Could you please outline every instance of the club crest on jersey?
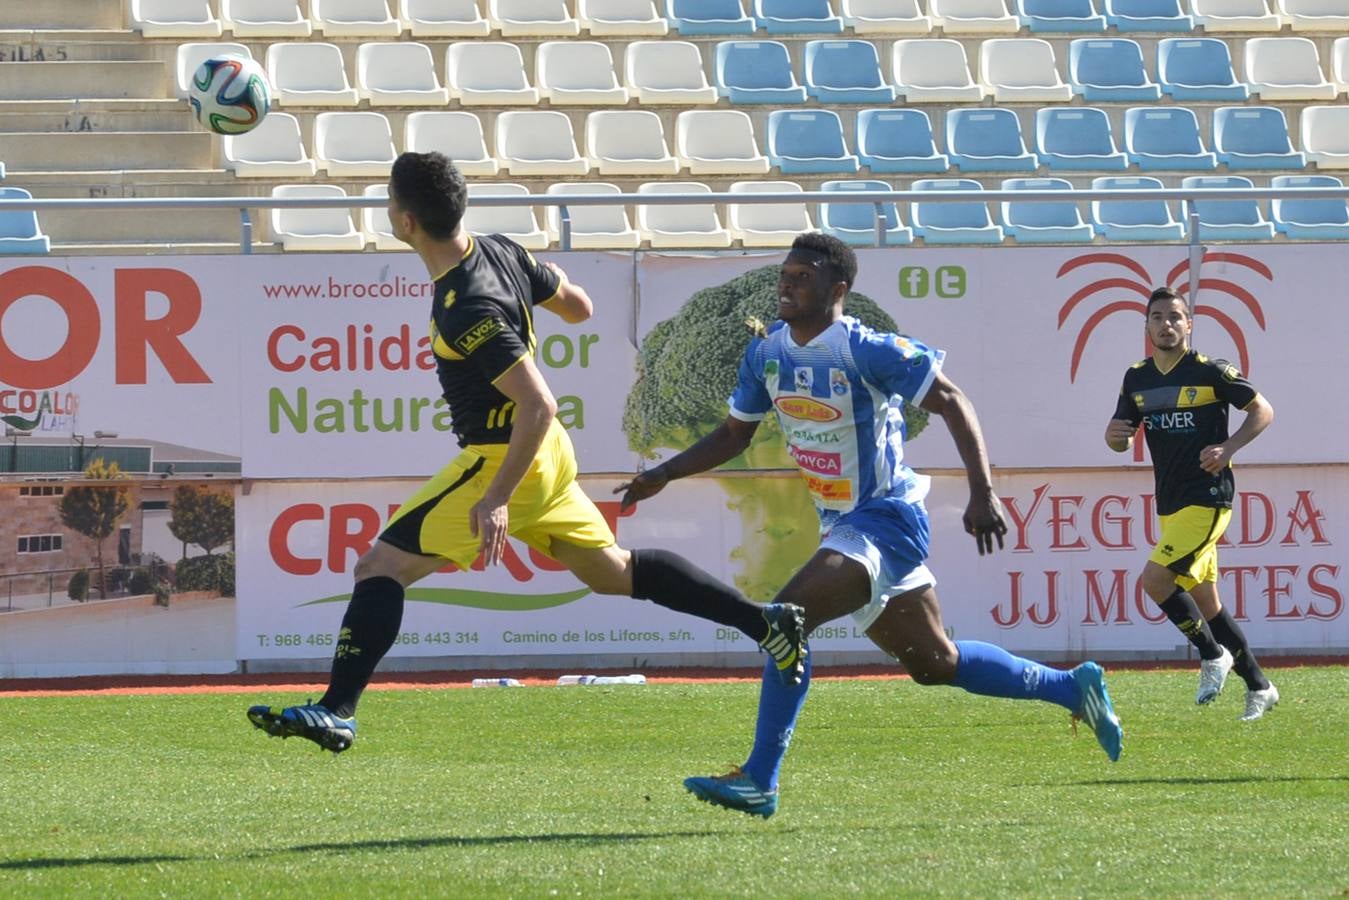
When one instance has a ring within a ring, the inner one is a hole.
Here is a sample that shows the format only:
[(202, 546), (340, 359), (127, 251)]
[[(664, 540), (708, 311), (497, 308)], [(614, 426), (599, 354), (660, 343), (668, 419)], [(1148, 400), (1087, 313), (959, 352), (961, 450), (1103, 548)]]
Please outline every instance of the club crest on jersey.
[(830, 384), (831, 390), (834, 395), (842, 396), (848, 392), (849, 386), (847, 377), (844, 371), (838, 368), (830, 368)]
[(804, 392), (811, 392), (813, 385), (813, 370), (808, 368), (797, 368), (795, 371), (795, 382), (796, 390)]
[(452, 342), (453, 346), (466, 355), (470, 354), (486, 341), (504, 330), (504, 323), (499, 319), (488, 317), (478, 322), (458, 337)]
[(830, 405), (811, 398), (795, 396), (779, 396), (773, 400), (775, 406), (782, 414), (795, 419), (818, 422), (829, 422), (834, 421), (842, 417), (842, 411)]

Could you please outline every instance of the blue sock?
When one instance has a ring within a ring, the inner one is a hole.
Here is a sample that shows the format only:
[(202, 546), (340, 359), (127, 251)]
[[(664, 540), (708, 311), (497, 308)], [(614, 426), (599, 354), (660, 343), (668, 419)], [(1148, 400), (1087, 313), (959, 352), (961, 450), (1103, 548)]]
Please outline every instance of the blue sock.
[(980, 641), (956, 641), (959, 658), (953, 684), (971, 693), (1014, 699), (1035, 699), (1055, 703), (1075, 712), (1080, 705), (1078, 689), (1070, 671), (1050, 668), (1030, 660), (1015, 656), (998, 646)]
[(800, 685), (783, 685), (779, 679), (774, 661), (771, 657), (767, 659), (763, 675), (754, 746), (743, 769), (762, 790), (776, 790), (781, 765), (792, 737), (795, 723), (806, 698), (812, 669), (812, 656), (807, 655)]

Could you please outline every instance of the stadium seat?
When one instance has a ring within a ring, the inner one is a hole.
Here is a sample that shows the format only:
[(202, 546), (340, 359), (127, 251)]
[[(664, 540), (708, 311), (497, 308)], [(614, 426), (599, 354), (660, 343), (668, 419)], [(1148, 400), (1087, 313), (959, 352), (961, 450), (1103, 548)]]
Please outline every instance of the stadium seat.
[(400, 251), (408, 251), (410, 246), (393, 235), (387, 208), (388, 188), (386, 183), (366, 185), (363, 191), (363, 196), (368, 198), (377, 197), (385, 200), (387, 205), (379, 207), (363, 207), (361, 213), (362, 231), (367, 241), (373, 243), (376, 250)]
[(808, 110), (775, 110), (769, 115), (768, 124), (767, 151), (770, 163), (785, 174), (828, 173), (851, 173), (859, 170), (858, 157), (848, 153), (839, 116), (831, 110), (812, 109)]
[[(42, 232), (37, 218), (36, 211), (30, 210), (0, 210), (0, 255), (35, 254), (45, 254), (50, 252), (50, 238)], [(0, 187), (0, 199), (21, 200), (32, 200), (32, 194), (23, 188), (13, 187)]]
[(1178, 0), (1103, 0), (1107, 23), (1122, 32), (1191, 32), (1195, 29), (1192, 17), (1184, 13)]
[[(1095, 200), (1090, 203), (1092, 225), (1097, 233), (1112, 241), (1179, 241), (1184, 235), (1184, 225), (1176, 220), (1167, 200)], [(1092, 190), (1158, 190), (1164, 187), (1161, 181), (1153, 177), (1107, 176), (1093, 179)]]
[(448, 91), (438, 81), (431, 51), (427, 45), (414, 42), (392, 42), (388, 43), (366, 43), (359, 46), (357, 53), (357, 94), (372, 106), (446, 106), (449, 99)]
[(701, 54), (696, 44), (682, 41), (666, 40), (662, 41), (636, 41), (627, 45), (624, 56), (625, 79), (630, 93), (644, 104), (716, 105), (718, 97), (717, 89), (708, 83), (703, 67)]
[[(728, 231), (746, 247), (788, 247), (800, 233), (814, 230), (805, 202), (797, 203), (727, 203)], [(803, 189), (792, 181), (740, 181), (730, 185), (729, 192), (740, 194), (771, 193), (798, 193)]]
[(1330, 79), (1336, 88), (1337, 92), (1349, 91), (1349, 37), (1336, 38), (1332, 45)]
[[(648, 242), (653, 249), (696, 248), (726, 248), (732, 243), (731, 235), (722, 225), (713, 204), (641, 204), (637, 205), (637, 226), (642, 239)], [(690, 194), (711, 193), (710, 187), (700, 182), (676, 182), (663, 181), (639, 185), (638, 194)]]
[(744, 112), (732, 110), (689, 110), (679, 114), (676, 119), (676, 156), (681, 166), (694, 175), (749, 174), (767, 173), (771, 167), (767, 158), (759, 152), (750, 118)]
[(994, 108), (990, 109), (955, 109), (948, 112), (946, 118), (946, 147), (951, 163), (960, 168), (961, 172), (984, 171), (1035, 171), (1039, 166), (1035, 156), (1027, 151), (1016, 113), (1008, 109)]
[(1052, 170), (1124, 171), (1128, 166), (1127, 156), (1116, 147), (1107, 113), (1095, 107), (1051, 107), (1037, 110), (1034, 151), (1040, 162)]
[(667, 20), (659, 15), (653, 0), (577, 0), (577, 18), (582, 29), (597, 37), (606, 36), (664, 36), (670, 30)]
[[(625, 207), (619, 204), (605, 206), (575, 205), (568, 207), (570, 247), (574, 249), (637, 249), (641, 241), (640, 234), (631, 226)], [(614, 184), (588, 181), (550, 185), (546, 190), (549, 195), (567, 195), (622, 194), (620, 188)], [(560, 244), (562, 234), (560, 206), (548, 206), (545, 211), (549, 237)]]
[(590, 161), (577, 152), (571, 121), (565, 113), (554, 111), (508, 111), (498, 114), (495, 125), (495, 139), (496, 157), (509, 173), (519, 175), (586, 175), (590, 169)]
[(396, 155), (390, 123), (381, 112), (327, 112), (318, 114), (314, 121), (314, 149), (318, 168), (331, 177), (374, 177), (387, 178)]
[(1198, 100), (1205, 101), (1222, 101), (1245, 100), (1249, 95), (1249, 87), (1236, 79), (1227, 42), (1214, 38), (1171, 38), (1161, 40), (1158, 45), (1158, 80), (1163, 92), (1178, 101)]
[(1131, 163), (1145, 170), (1194, 169), (1210, 170), (1216, 168), (1217, 162), (1215, 154), (1206, 151), (1201, 138), (1195, 113), (1187, 107), (1135, 107), (1125, 111), (1125, 151)]
[(667, 0), (668, 18), (670, 26), (686, 36), (703, 35), (737, 35), (752, 34), (756, 27), (755, 21), (746, 14), (739, 0)]
[(349, 83), (341, 52), (335, 44), (313, 41), (287, 43), (283, 42), (270, 44), (267, 51), (267, 68), (274, 100), (278, 105), (290, 104), (300, 106), (356, 106), (359, 101), (357, 92)]
[(945, 173), (949, 168), (949, 158), (937, 150), (929, 117), (923, 110), (898, 108), (865, 109), (859, 112), (856, 123), (857, 151), (862, 163), (876, 173)]
[(528, 83), (522, 56), (516, 43), (459, 41), (451, 43), (446, 51), (446, 83), (450, 96), (464, 106), (538, 105), (540, 92)]
[(494, 29), (499, 30), (502, 37), (525, 36), (576, 36), (580, 30), (578, 21), (570, 16), (565, 0), (488, 0), (488, 18)]
[[(1330, 240), (1341, 241), (1349, 239), (1349, 202), (1344, 198), (1293, 198), (1271, 200), (1272, 218), (1276, 231), (1293, 240)], [(1286, 188), (1343, 187), (1343, 182), (1337, 177), (1326, 175), (1281, 175), (1271, 178), (1271, 188)]]
[(1308, 160), (1315, 163), (1318, 168), (1349, 168), (1349, 106), (1336, 105), (1332, 106), (1308, 106), (1303, 108), (1300, 115), (1300, 134), (1302, 146)]
[[(365, 236), (354, 227), (349, 208), (275, 208), (270, 211), (271, 236), (286, 250), (358, 251), (363, 249), (366, 242)], [(272, 188), (271, 197), (278, 199), (312, 199), (347, 198), (347, 193), (341, 186), (329, 184), (302, 184), (298, 185), (279, 185)]]
[(1191, 0), (1191, 8), (1197, 25), (1203, 26), (1206, 32), (1278, 32), (1282, 24), (1279, 15), (1270, 12), (1266, 0)]
[(917, 0), (840, 0), (840, 10), (845, 26), (852, 29), (857, 34), (904, 34), (927, 35), (932, 31), (932, 19), (922, 13)]
[(413, 38), (436, 37), (485, 37), (490, 34), (491, 25), (480, 11), (477, 0), (400, 0), (400, 19), (403, 27), (409, 30)]
[(266, 116), (253, 130), (242, 135), (222, 137), (222, 155), (225, 168), (242, 177), (296, 178), (314, 176), (317, 170), (315, 161), (308, 156), (303, 145), (299, 123), (295, 116), (283, 112), (275, 111)]
[(805, 44), (805, 85), (808, 95), (825, 105), (839, 103), (893, 103), (896, 96), (895, 88), (884, 81), (876, 48), (872, 42), (864, 40), (812, 40)]
[[(1002, 229), (992, 221), (985, 202), (930, 201), (930, 200), (912, 202), (911, 213), (914, 233), (930, 244), (1001, 244), (1004, 237)], [(958, 191), (981, 192), (983, 187), (974, 179), (918, 179), (911, 186), (911, 190), (918, 192), (941, 191)]]
[(973, 80), (963, 44), (956, 40), (946, 39), (902, 39), (894, 42), (892, 49), (892, 71), (898, 94), (908, 103), (960, 103), (981, 101), (985, 95), (985, 88)]
[(147, 38), (216, 38), (221, 36), (223, 28), (220, 21), (213, 15), (208, 0), (131, 0), (130, 10), (132, 27)]
[[(872, 246), (876, 244), (877, 202), (843, 202), (821, 202), (816, 213), (820, 229), (851, 245)], [(902, 223), (895, 201), (883, 201), (879, 203), (882, 226), (881, 246), (895, 246), (912, 244), (913, 231)], [(849, 193), (893, 190), (892, 186), (883, 181), (865, 180), (833, 180), (824, 182), (820, 187), (821, 191), (835, 193)]]
[(930, 0), (930, 14), (934, 24), (940, 26), (946, 35), (959, 34), (1014, 33), (1020, 29), (1020, 23), (1016, 16), (1009, 14), (1003, 0)]
[(656, 113), (638, 110), (591, 111), (586, 120), (586, 148), (592, 164), (601, 175), (675, 175), (679, 169), (679, 163), (669, 152), (661, 119)]
[(803, 103), (806, 98), (806, 89), (797, 82), (786, 46), (776, 41), (724, 41), (717, 45), (715, 53), (715, 77), (719, 95), (728, 99), (733, 104), (784, 104)]
[(1015, 0), (1019, 19), (1032, 33), (1047, 32), (1104, 32), (1107, 26), (1104, 16), (1097, 14), (1091, 0)]
[(752, 0), (754, 17), (759, 28), (771, 34), (835, 34), (843, 31), (843, 20), (834, 14), (828, 0)]
[(628, 100), (628, 91), (618, 83), (609, 46), (601, 42), (570, 40), (566, 41), (546, 41), (537, 46), (535, 60), (535, 83), (541, 95), (555, 105), (625, 105)]
[(404, 124), (404, 148), (416, 152), (440, 151), (452, 159), (463, 174), (470, 176), (496, 176), (499, 171), (499, 163), (488, 151), (481, 122), (475, 113), (464, 111), (414, 111), (406, 116)]
[(222, 26), (231, 32), (236, 40), (247, 38), (297, 38), (311, 36), (312, 24), (301, 12), (298, 0), (219, 0)]
[(187, 98), (191, 81), (197, 67), (207, 59), (218, 56), (232, 56), (253, 59), (252, 53), (245, 44), (227, 42), (191, 42), (179, 44), (176, 51), (175, 68), (175, 85), (176, 95), (181, 98)]
[(401, 34), (402, 23), (391, 14), (386, 0), (310, 0), (311, 20), (316, 30), (322, 31), (325, 38), (385, 37), (394, 38)]
[[(1070, 243), (1091, 242), (1094, 236), (1093, 227), (1084, 221), (1076, 202), (1069, 201), (1057, 202), (1004, 201), (999, 204), (1001, 223), (1005, 233), (1019, 243)], [(1057, 178), (1014, 178), (1004, 180), (1000, 186), (1006, 191), (1070, 191), (1074, 188), (1068, 180)]]
[(1231, 169), (1303, 169), (1306, 164), (1305, 155), (1293, 149), (1283, 110), (1273, 107), (1221, 107), (1214, 110), (1212, 136), (1213, 147), (1219, 161)]
[(1072, 96), (1072, 88), (1061, 79), (1058, 72), (1053, 48), (1046, 40), (1024, 38), (985, 39), (980, 46), (980, 64), (981, 78), (997, 103), (1014, 102), (1068, 102)]
[(1293, 31), (1324, 32), (1340, 32), (1349, 31), (1349, 10), (1341, 0), (1273, 0), (1277, 5), (1277, 11)]
[(487, 183), (475, 182), (468, 185), (469, 203), (462, 222), (462, 228), (472, 234), (503, 234), (530, 250), (542, 250), (548, 247), (549, 239), (545, 231), (539, 227), (533, 208), (529, 206), (490, 206), (474, 201), (485, 197), (502, 196), (529, 196), (530, 192), (524, 185), (512, 183)]
[[(1184, 202), (1185, 222), (1189, 221), (1191, 210), (1199, 214), (1199, 240), (1271, 240), (1275, 232), (1273, 224), (1265, 218), (1256, 199), (1236, 199), (1232, 200), (1197, 200)], [(1254, 188), (1253, 184), (1247, 177), (1229, 176), (1190, 176), (1183, 179), (1182, 188)]]
[(1150, 79), (1145, 69), (1141, 46), (1133, 39), (1117, 38), (1113, 39), (1074, 39), (1070, 45), (1069, 81), (1075, 93), (1080, 94), (1087, 102), (1150, 101), (1160, 99), (1161, 88)]
[(1333, 100), (1340, 91), (1324, 76), (1316, 44), (1307, 38), (1290, 37), (1286, 38), (1251, 38), (1245, 41), (1243, 49), (1245, 78), (1254, 94), (1266, 101), (1277, 100)]

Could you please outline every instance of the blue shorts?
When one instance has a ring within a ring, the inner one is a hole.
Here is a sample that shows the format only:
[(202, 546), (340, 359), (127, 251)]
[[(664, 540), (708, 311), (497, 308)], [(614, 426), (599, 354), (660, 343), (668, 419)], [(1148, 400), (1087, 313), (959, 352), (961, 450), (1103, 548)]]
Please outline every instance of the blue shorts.
[(928, 555), (930, 530), (927, 512), (922, 502), (889, 497), (873, 499), (840, 517), (823, 537), (820, 546), (859, 562), (869, 571), (872, 583), (872, 594), (869, 602), (853, 614), (854, 621), (864, 630), (870, 627), (883, 612), (888, 601), (892, 597), (935, 584), (935, 578), (924, 563)]

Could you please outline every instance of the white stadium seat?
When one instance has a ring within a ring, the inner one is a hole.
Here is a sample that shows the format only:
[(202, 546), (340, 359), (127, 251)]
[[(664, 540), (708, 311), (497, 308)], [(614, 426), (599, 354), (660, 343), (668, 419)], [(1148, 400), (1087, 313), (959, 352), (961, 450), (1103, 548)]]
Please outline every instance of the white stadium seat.
[(932, 32), (932, 20), (921, 12), (917, 0), (841, 0), (841, 13), (845, 26), (853, 28), (856, 34), (905, 34), (926, 35)]
[(593, 111), (586, 119), (586, 149), (592, 163), (600, 174), (674, 175), (678, 172), (679, 163), (669, 151), (660, 117), (653, 112), (638, 110)]
[(1309, 162), (1315, 162), (1318, 168), (1349, 168), (1349, 106), (1342, 105), (1328, 106), (1304, 106), (1300, 116), (1300, 132), (1303, 149)]
[(298, 0), (220, 0), (221, 17), (223, 26), (232, 32), (235, 39), (248, 38), (275, 38), (308, 37), (312, 32), (312, 26), (309, 20), (301, 13)]
[(408, 29), (414, 38), (431, 37), (487, 37), (491, 30), (490, 24), (480, 11), (477, 0), (400, 0), (400, 19), (404, 28)]
[(1325, 77), (1316, 45), (1312, 40), (1300, 37), (1276, 38), (1248, 38), (1244, 44), (1244, 64), (1245, 78), (1253, 94), (1258, 94), (1262, 100), (1334, 100), (1339, 90)]
[(760, 153), (749, 116), (739, 110), (690, 110), (678, 114), (676, 121), (676, 156), (680, 165), (694, 175), (713, 174), (763, 174), (770, 170), (768, 158)]
[(669, 26), (667, 20), (659, 15), (653, 0), (577, 0), (577, 18), (582, 29), (595, 36), (660, 36), (667, 34)]
[(980, 68), (982, 81), (990, 90), (996, 102), (1069, 102), (1073, 90), (1058, 74), (1053, 46), (1045, 40), (1018, 37), (1006, 39), (990, 39), (983, 41), (980, 47)]
[[(805, 203), (769, 204), (747, 204), (729, 203), (728, 208), (728, 226), (732, 236), (747, 247), (774, 247), (789, 246), (799, 233), (814, 230)], [(732, 193), (800, 193), (803, 189), (794, 182), (780, 181), (734, 182), (728, 190)]]
[(619, 85), (608, 45), (600, 42), (580, 41), (546, 41), (537, 47), (535, 61), (535, 84), (541, 95), (555, 105), (624, 105), (628, 99), (628, 91)]
[(1341, 0), (1275, 0), (1282, 19), (1294, 31), (1325, 32), (1340, 32), (1349, 31), (1349, 7)]
[(335, 44), (308, 41), (270, 44), (267, 51), (267, 68), (275, 102), (282, 105), (290, 104), (302, 106), (356, 106), (359, 101), (356, 90), (349, 83), (341, 52)]
[(449, 157), (463, 174), (471, 176), (493, 176), (499, 173), (499, 164), (488, 151), (481, 122), (475, 113), (464, 111), (437, 111), (411, 112), (405, 119), (404, 149), (416, 152), (439, 152)]
[(446, 54), (446, 83), (450, 96), (463, 105), (538, 105), (540, 92), (529, 85), (519, 47), (513, 43), (460, 41), (450, 44)]
[(148, 38), (164, 37), (183, 38), (215, 38), (222, 34), (222, 24), (212, 13), (208, 0), (131, 0), (131, 18), (133, 27)]
[(226, 136), (222, 139), (222, 154), (225, 167), (241, 177), (296, 178), (316, 175), (316, 162), (307, 155), (303, 145), (299, 123), (295, 116), (275, 110), (265, 117), (253, 130), (242, 135)]
[(629, 90), (642, 104), (668, 104), (713, 105), (717, 102), (717, 89), (709, 84), (703, 65), (701, 54), (696, 44), (683, 41), (636, 41), (629, 44), (625, 51), (625, 78)]
[(448, 104), (449, 92), (438, 81), (430, 48), (424, 44), (412, 42), (364, 43), (357, 50), (357, 87), (359, 96), (369, 101), (372, 106), (389, 105), (444, 106)]
[[(570, 248), (575, 249), (637, 249), (641, 240), (637, 231), (632, 228), (625, 208), (619, 204), (609, 206), (577, 205), (568, 207), (570, 227)], [(548, 195), (585, 194), (622, 194), (617, 185), (601, 182), (576, 182), (551, 185), (547, 190)], [(561, 242), (561, 207), (549, 206), (546, 214), (549, 236), (555, 242)]]
[[(272, 233), (286, 251), (299, 250), (358, 251), (364, 248), (365, 238), (353, 225), (350, 210), (346, 208), (324, 208), (320, 209), (272, 209), (270, 219)], [(326, 184), (305, 184), (301, 185), (282, 185), (272, 188), (272, 198), (331, 198), (348, 196), (341, 186)]]
[(1278, 32), (1282, 24), (1279, 16), (1271, 12), (1265, 0), (1190, 0), (1196, 24), (1204, 26), (1206, 32)]
[(175, 67), (175, 88), (177, 97), (184, 98), (188, 97), (191, 80), (198, 66), (207, 59), (218, 56), (233, 56), (252, 59), (252, 55), (248, 47), (242, 43), (222, 42), (190, 42), (181, 44), (177, 47)]
[(476, 234), (503, 234), (531, 250), (544, 250), (549, 244), (548, 236), (539, 226), (531, 206), (495, 207), (478, 204), (473, 201), (488, 196), (528, 196), (530, 192), (524, 185), (510, 183), (475, 183), (468, 184), (469, 203), (462, 224), (466, 231)]
[[(681, 204), (637, 205), (637, 223), (640, 236), (654, 249), (699, 248), (724, 248), (730, 246), (732, 239), (730, 233), (721, 224), (714, 204)], [(670, 194), (711, 193), (711, 187), (700, 182), (662, 182), (641, 184), (638, 189), (638, 194)]]
[(310, 0), (311, 20), (315, 28), (323, 32), (325, 38), (344, 37), (397, 37), (403, 29), (399, 20), (392, 16), (385, 0)]
[(380, 112), (326, 112), (316, 115), (314, 125), (314, 149), (318, 167), (332, 177), (378, 177), (387, 178), (396, 155), (390, 124), (387, 118)]
[(503, 37), (520, 36), (573, 36), (579, 34), (579, 23), (569, 15), (566, 0), (489, 0), (488, 18), (494, 28), (500, 31)]
[(1021, 28), (1019, 19), (1008, 12), (1003, 0), (931, 0), (930, 9), (933, 22), (943, 29), (943, 33), (949, 35), (959, 33), (977, 34), (984, 33), (1015, 33)]
[(891, 46), (893, 81), (901, 97), (909, 103), (921, 103), (926, 102), (949, 103), (978, 102), (985, 96), (985, 89), (973, 80), (964, 47), (959, 41), (948, 39), (901, 39)]
[[(373, 243), (376, 250), (406, 251), (410, 249), (409, 245), (400, 240), (393, 235), (388, 214), (387, 205), (381, 207), (364, 207), (361, 211), (362, 230), (367, 240)], [(387, 184), (373, 184), (365, 187), (362, 195), (368, 198), (375, 197), (384, 199), (387, 204), (388, 194)]]
[(1349, 91), (1349, 37), (1336, 38), (1332, 46), (1331, 59), (1331, 70), (1330, 77), (1339, 92)]
[(586, 175), (590, 169), (590, 161), (578, 154), (570, 120), (565, 113), (553, 111), (508, 111), (499, 114), (495, 124), (495, 141), (496, 155), (506, 170), (512, 174), (537, 175)]

